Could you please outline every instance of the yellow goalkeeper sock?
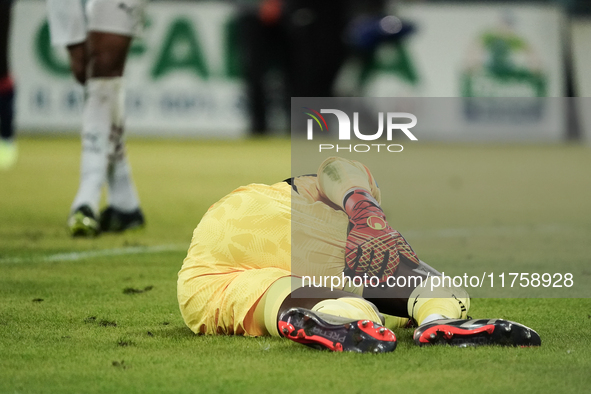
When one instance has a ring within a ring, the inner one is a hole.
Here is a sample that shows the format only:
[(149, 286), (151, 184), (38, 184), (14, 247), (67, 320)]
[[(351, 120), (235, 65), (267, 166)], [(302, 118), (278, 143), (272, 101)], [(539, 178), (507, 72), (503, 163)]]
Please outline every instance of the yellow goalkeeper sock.
[(268, 334), (272, 336), (280, 336), (277, 326), (277, 319), (280, 308), (283, 302), (295, 288), (292, 287), (292, 277), (288, 276), (279, 279), (273, 283), (260, 299), (254, 311), (253, 319), (256, 325), (263, 331), (263, 335)]
[(410, 295), (408, 301), (408, 310), (409, 316), (415, 320), (419, 325), (437, 318), (462, 319), (467, 318), (467, 314), (470, 307), (470, 299), (468, 294), (463, 288), (457, 287), (439, 287), (431, 286), (431, 277), (420, 286), (417, 286)]
[[(262, 335), (268, 334), (272, 336), (280, 336), (277, 326), (278, 313), (283, 302), (297, 287), (295, 282), (300, 283), (300, 281), (296, 281), (292, 284), (292, 277), (283, 277), (273, 283), (261, 298), (255, 308), (253, 315), (253, 321)], [(368, 320), (383, 324), (384, 320), (375, 307), (363, 298), (349, 297), (344, 297), (336, 299), (329, 299), (321, 301), (314, 306), (311, 310), (332, 315), (350, 318), (354, 320)]]
[[(414, 317), (419, 325), (430, 320), (435, 320), (434, 317), (441, 318), (457, 319), (462, 317), (462, 312), (460, 306), (456, 300), (452, 298), (434, 298), (426, 300), (417, 311)], [(431, 315), (431, 319), (427, 318)]]
[(330, 299), (324, 300), (316, 304), (311, 310), (331, 315), (348, 318), (355, 320), (369, 320), (378, 323), (383, 324), (383, 318), (374, 306), (363, 298), (349, 297), (343, 297), (336, 299)]
[(386, 314), (382, 313), (384, 317), (385, 321), (384, 322), (384, 326), (389, 329), (392, 330), (396, 328), (402, 328), (406, 326), (409, 320), (408, 318), (404, 318)]

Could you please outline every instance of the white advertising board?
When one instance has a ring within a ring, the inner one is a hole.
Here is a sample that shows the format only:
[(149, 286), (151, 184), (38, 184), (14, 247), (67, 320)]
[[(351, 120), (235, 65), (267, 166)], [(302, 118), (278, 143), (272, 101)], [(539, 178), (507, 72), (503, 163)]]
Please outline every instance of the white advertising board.
[[(242, 136), (245, 131), (244, 99), (242, 85), (235, 73), (235, 47), (229, 44), (230, 25), (234, 12), (232, 6), (222, 3), (152, 2), (148, 7), (146, 28), (142, 38), (134, 42), (125, 71), (127, 91), (127, 128), (131, 132), (165, 136), (180, 135), (227, 138)], [(12, 40), (12, 68), (18, 84), (17, 123), (19, 128), (48, 132), (77, 130), (80, 126), (83, 91), (69, 74), (66, 49), (49, 47), (45, 2), (37, 1), (18, 1), (14, 5)]]
[(577, 100), (577, 112), (579, 115), (579, 124), (583, 138), (586, 142), (591, 144), (591, 47), (591, 17), (584, 19), (574, 19), (571, 24), (571, 39), (572, 45), (571, 47), (574, 73), (573, 78), (575, 93), (577, 96), (585, 98)]
[(559, 99), (543, 99), (563, 97), (565, 90), (563, 43), (564, 16), (558, 8), (536, 5), (528, 6), (506, 3), (497, 5), (455, 4), (404, 4), (392, 9), (399, 17), (415, 25), (415, 32), (400, 43), (383, 44), (378, 50), (377, 68), (364, 87), (364, 95), (378, 97), (429, 97), (434, 98), (457, 97), (482, 97), (497, 98), (490, 100), (416, 100), (415, 111), (429, 114), (424, 118), (436, 122), (420, 125), (423, 138), (438, 140), (467, 141), (538, 141), (549, 142), (563, 140), (565, 135), (564, 101)]
[[(474, 96), (499, 97), (560, 97), (564, 95), (563, 42), (564, 17), (556, 7), (520, 6), (505, 3), (500, 5), (464, 5), (404, 4), (396, 9), (396, 14), (416, 25), (416, 32), (401, 43), (380, 45), (369, 77), (359, 83), (353, 93), (378, 97), (451, 97)], [(235, 11), (231, 5), (223, 2), (167, 2), (149, 2), (145, 35), (134, 42), (126, 70), (128, 129), (133, 133), (164, 136), (180, 135), (228, 138), (245, 136), (247, 125), (244, 90), (237, 72), (237, 49), (231, 34)], [(17, 120), (19, 128), (46, 132), (73, 131), (79, 129), (83, 96), (81, 87), (75, 83), (68, 70), (66, 51), (50, 47), (46, 21), (45, 1), (20, 1), (15, 3), (12, 41), (12, 63), (18, 85)], [(423, 125), (424, 138), (442, 140), (480, 140), (559, 141), (565, 136), (562, 105), (537, 105), (534, 100), (523, 105), (524, 113), (515, 114), (515, 108), (487, 107), (486, 103), (470, 109), (454, 100), (452, 106), (445, 105), (421, 109), (430, 112), (430, 119), (448, 119), (447, 127), (431, 134), (429, 125)], [(355, 70), (350, 65), (345, 66), (341, 80), (355, 86)], [(502, 131), (485, 120), (492, 116), (506, 116)]]
[[(399, 45), (383, 44), (378, 62), (381, 72), (375, 75), (376, 82), (367, 86), (368, 95), (390, 96), (457, 97), (469, 95), (493, 97), (528, 97), (533, 96), (564, 97), (563, 35), (564, 17), (559, 8), (536, 5), (527, 6), (508, 3), (496, 5), (456, 4), (402, 4), (390, 11), (415, 26), (415, 31)], [(396, 79), (407, 80), (406, 89), (401, 89), (395, 84)], [(466, 82), (473, 82), (471, 89), (467, 88)], [(388, 86), (388, 73), (392, 83)]]

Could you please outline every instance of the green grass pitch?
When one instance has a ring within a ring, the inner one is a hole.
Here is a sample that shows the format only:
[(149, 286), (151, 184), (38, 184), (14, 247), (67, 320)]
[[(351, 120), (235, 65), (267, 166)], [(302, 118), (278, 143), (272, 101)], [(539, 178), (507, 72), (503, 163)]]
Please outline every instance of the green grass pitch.
[[(180, 393), (300, 393), (435, 392), (588, 392), (591, 385), (591, 301), (586, 298), (473, 298), (471, 316), (513, 319), (538, 330), (544, 342), (540, 348), (418, 348), (411, 343), (412, 330), (397, 329), (399, 343), (395, 353), (383, 355), (341, 354), (315, 351), (279, 338), (210, 337), (193, 335), (183, 324), (176, 301), (176, 277), (197, 222), (210, 205), (239, 185), (254, 182), (271, 183), (290, 177), (290, 142), (286, 139), (211, 142), (207, 141), (129, 140), (129, 154), (148, 226), (139, 233), (103, 236), (90, 240), (69, 238), (65, 229), (66, 216), (78, 182), (80, 141), (76, 138), (23, 137), (19, 140), (20, 156), (15, 169), (0, 173), (0, 393), (131, 393), (135, 392)], [(470, 271), (575, 272), (575, 282), (588, 284), (591, 276), (591, 148), (577, 145), (545, 146), (472, 146), (416, 144), (394, 157), (392, 173), (400, 192), (391, 191), (383, 204), (390, 223), (404, 234), (422, 259), (441, 270)]]

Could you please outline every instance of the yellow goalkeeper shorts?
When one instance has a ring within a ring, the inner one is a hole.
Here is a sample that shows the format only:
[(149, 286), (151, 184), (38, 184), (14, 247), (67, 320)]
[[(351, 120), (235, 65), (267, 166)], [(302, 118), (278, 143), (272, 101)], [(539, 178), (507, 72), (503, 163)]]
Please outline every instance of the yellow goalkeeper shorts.
[(236, 189), (211, 207), (194, 231), (188, 254), (178, 275), (177, 294), (181, 313), (188, 327), (196, 333), (211, 334), (234, 334), (261, 335), (263, 331), (256, 327), (246, 327), (245, 318), (255, 303), (273, 282), (282, 277), (290, 275), (291, 230), (290, 223), (290, 187), (285, 183), (279, 183), (271, 186), (254, 184)]
[[(311, 199), (300, 189), (300, 194), (293, 192), (291, 186), (284, 182), (271, 185), (253, 184), (238, 188), (213, 205), (204, 216), (194, 232), (189, 250), (178, 276), (177, 292), (180, 309), (186, 323), (195, 333), (212, 334), (242, 334), (254, 336), (262, 335), (266, 329), (252, 322), (253, 307), (269, 287), (279, 278), (292, 275), (303, 276), (341, 275), (344, 265), (344, 252), (348, 219), (345, 213), (329, 206), (323, 202)], [(292, 224), (294, 248), (292, 252)]]

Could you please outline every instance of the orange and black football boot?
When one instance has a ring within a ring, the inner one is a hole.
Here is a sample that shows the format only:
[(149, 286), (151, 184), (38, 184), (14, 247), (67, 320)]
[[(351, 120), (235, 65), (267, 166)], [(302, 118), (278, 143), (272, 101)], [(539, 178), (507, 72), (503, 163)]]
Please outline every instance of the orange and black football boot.
[(420, 346), (424, 346), (440, 344), (462, 347), (485, 345), (518, 346), (526, 347), (529, 346), (541, 346), (541, 339), (537, 332), (530, 328), (518, 323), (501, 319), (441, 319), (419, 326), (415, 331), (413, 337), (416, 344)]
[(278, 327), (280, 333), (287, 338), (310, 347), (323, 350), (327, 349), (338, 352), (379, 353), (393, 352), (397, 344), (396, 335), (390, 330), (377, 323), (367, 320), (355, 320), (335, 316), (302, 308), (293, 308), (284, 312), (279, 318)]

